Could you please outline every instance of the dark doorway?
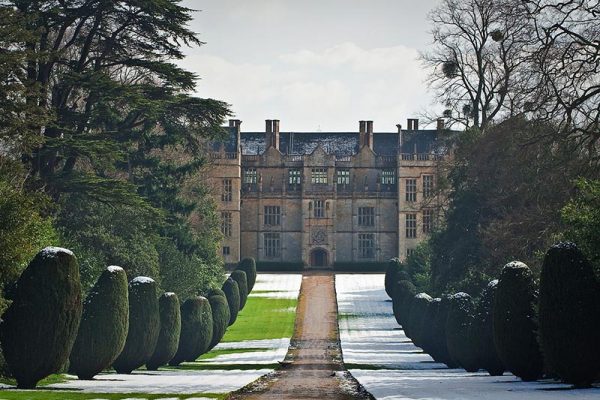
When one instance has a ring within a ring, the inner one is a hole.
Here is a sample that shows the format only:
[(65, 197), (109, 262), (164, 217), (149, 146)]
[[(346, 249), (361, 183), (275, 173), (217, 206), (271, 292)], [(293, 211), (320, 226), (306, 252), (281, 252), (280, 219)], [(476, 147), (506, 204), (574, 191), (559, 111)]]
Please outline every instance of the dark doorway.
[(328, 266), (328, 254), (326, 250), (318, 248), (311, 251), (310, 258), (310, 265), (314, 267), (327, 266)]

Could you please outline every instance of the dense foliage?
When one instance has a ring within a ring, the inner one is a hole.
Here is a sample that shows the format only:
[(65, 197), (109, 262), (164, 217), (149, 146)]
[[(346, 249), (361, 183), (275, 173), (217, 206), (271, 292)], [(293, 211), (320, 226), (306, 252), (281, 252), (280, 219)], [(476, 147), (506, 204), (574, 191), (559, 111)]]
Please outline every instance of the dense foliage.
[(499, 282), (493, 279), (483, 291), (476, 306), (474, 314), (474, 318), (471, 324), (469, 336), (472, 342), (471, 345), (476, 353), (479, 366), (487, 371), (492, 376), (502, 375), (504, 371), (504, 367), (498, 355), (494, 342), (493, 319), (493, 306), (498, 283)]
[(33, 389), (38, 381), (59, 370), (67, 361), (76, 338), (82, 312), (81, 286), (79, 278), (79, 270), (75, 256), (66, 249), (48, 247), (38, 253), (21, 275), (13, 292), (8, 298), (13, 302), (2, 317), (3, 321), (0, 327), (0, 339), (6, 361), (20, 388)]
[(474, 303), (472, 297), (462, 291), (453, 295), (449, 299), (449, 306), (445, 330), (448, 352), (451, 358), (461, 367), (470, 372), (476, 372), (479, 368), (479, 361), (477, 355), (477, 350), (470, 335), (474, 317)]
[(124, 373), (128, 374), (148, 362), (154, 352), (160, 331), (160, 319), (157, 288), (156, 282), (149, 278), (145, 277), (136, 277), (129, 282), (129, 328), (125, 344), (122, 351), (116, 359), (113, 364), (114, 369), (119, 373)]
[(167, 292), (159, 297), (160, 329), (158, 338), (154, 352), (146, 364), (147, 370), (156, 370), (161, 366), (166, 364), (173, 358), (177, 351), (180, 340), (181, 326), (180, 302), (176, 294), (172, 292)]
[(496, 291), (493, 309), (494, 340), (499, 357), (506, 369), (518, 377), (526, 381), (535, 380), (541, 377), (543, 372), (543, 362), (537, 339), (538, 322), (537, 317), (537, 310), (538, 296), (531, 270), (524, 264), (520, 262), (511, 262), (503, 267)]
[(97, 374), (111, 365), (123, 349), (128, 331), (129, 319), (128, 283), (125, 271), (121, 267), (111, 266), (103, 272), (85, 300), (83, 307), (83, 313), (76, 340), (70, 355), (69, 372), (76, 375), (81, 379), (91, 379)]
[(598, 332), (600, 332), (600, 282), (594, 272), (591, 265), (579, 249), (573, 243), (559, 243), (548, 250), (544, 259), (540, 284), (539, 321), (539, 342), (547, 368), (567, 383), (571, 383), (577, 386), (590, 386), (600, 375), (600, 343), (598, 343)]

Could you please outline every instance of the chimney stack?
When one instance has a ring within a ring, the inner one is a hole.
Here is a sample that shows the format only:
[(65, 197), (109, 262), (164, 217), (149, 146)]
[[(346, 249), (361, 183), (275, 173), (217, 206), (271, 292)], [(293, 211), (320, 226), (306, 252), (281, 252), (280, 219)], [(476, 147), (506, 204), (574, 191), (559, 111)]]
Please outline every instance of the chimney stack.
[(363, 146), (367, 146), (373, 150), (373, 121), (359, 121), (359, 148), (362, 148)]
[(275, 149), (279, 150), (279, 120), (265, 120), (265, 144), (267, 149), (271, 147), (275, 147)]
[(373, 121), (367, 121), (367, 131), (365, 137), (365, 145), (367, 145), (372, 151), (373, 149)]
[(229, 127), (235, 129), (236, 144), (236, 148), (238, 152), (241, 151), (241, 125), (242, 121), (238, 119), (230, 119), (229, 122)]
[(397, 124), (396, 126), (398, 131), (398, 142), (399, 150), (401, 151), (403, 143), (403, 137), (402, 126), (401, 124)]
[(417, 119), (408, 119), (407, 122), (408, 123), (407, 130), (412, 131), (418, 131), (419, 129), (419, 120)]
[(438, 118), (437, 121), (437, 130), (439, 131), (443, 131), (445, 128), (445, 122), (444, 118)]

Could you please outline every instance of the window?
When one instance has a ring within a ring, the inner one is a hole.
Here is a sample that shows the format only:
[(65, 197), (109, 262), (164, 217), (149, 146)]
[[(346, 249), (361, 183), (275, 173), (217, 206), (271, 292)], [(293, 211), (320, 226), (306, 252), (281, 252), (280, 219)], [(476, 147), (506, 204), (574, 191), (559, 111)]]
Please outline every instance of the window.
[(301, 183), (301, 173), (300, 169), (295, 168), (293, 169), (289, 169), (288, 174), (288, 181), (290, 185), (300, 185)]
[(374, 234), (370, 233), (366, 234), (358, 234), (358, 254), (359, 258), (374, 258), (375, 252), (375, 245)]
[(222, 248), (222, 252), (224, 256), (230, 255), (230, 248), (229, 246), (225, 246)]
[(375, 207), (359, 207), (358, 210), (358, 225), (363, 226), (374, 226), (375, 215), (374, 208)]
[(222, 219), (221, 224), (221, 228), (222, 234), (226, 237), (231, 237), (232, 233), (232, 213), (230, 212), (222, 212), (221, 215)]
[(323, 200), (314, 200), (314, 205), (313, 209), (315, 218), (325, 218), (325, 201)]
[(264, 233), (264, 253), (265, 257), (280, 257), (281, 253), (281, 242), (279, 233)]
[(243, 183), (246, 184), (256, 184), (258, 180), (257, 179), (257, 172), (256, 168), (245, 168), (243, 172)]
[(425, 209), (424, 211), (423, 209), (423, 233), (427, 234), (431, 233), (433, 224), (433, 210), (429, 209)]
[(406, 250), (406, 257), (408, 258), (412, 256), (414, 253), (415, 255), (415, 249), (411, 248), (410, 248)]
[(391, 169), (383, 169), (381, 173), (381, 184), (384, 185), (395, 185), (396, 181), (395, 174), (395, 170)]
[(347, 169), (338, 169), (336, 172), (336, 183), (339, 185), (346, 185), (350, 184), (350, 171)]
[(312, 170), (311, 179), (311, 183), (314, 184), (327, 184), (328, 182), (327, 172), (327, 168), (313, 168)]
[(417, 230), (416, 225), (417, 227), (416, 218), (416, 214), (406, 214), (406, 237), (409, 238), (416, 238), (417, 236)]
[(231, 202), (232, 200), (232, 180), (230, 179), (223, 179), (222, 182), (222, 193), (221, 200), (224, 202)]
[(406, 182), (406, 201), (409, 202), (415, 202), (417, 193), (416, 194), (417, 186), (416, 179), (407, 179)]
[(264, 225), (276, 226), (280, 225), (280, 223), (281, 211), (280, 206), (265, 206), (264, 209)]
[(433, 175), (423, 175), (423, 196), (424, 198), (428, 198), (432, 196), (433, 194)]

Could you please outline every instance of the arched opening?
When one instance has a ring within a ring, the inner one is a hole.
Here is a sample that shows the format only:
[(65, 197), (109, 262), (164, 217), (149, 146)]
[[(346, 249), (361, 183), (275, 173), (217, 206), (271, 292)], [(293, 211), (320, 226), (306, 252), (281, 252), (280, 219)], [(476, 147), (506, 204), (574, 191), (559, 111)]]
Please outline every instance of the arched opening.
[(317, 249), (312, 250), (310, 254), (310, 265), (314, 267), (328, 266), (328, 255), (327, 251), (321, 248), (317, 248)]

